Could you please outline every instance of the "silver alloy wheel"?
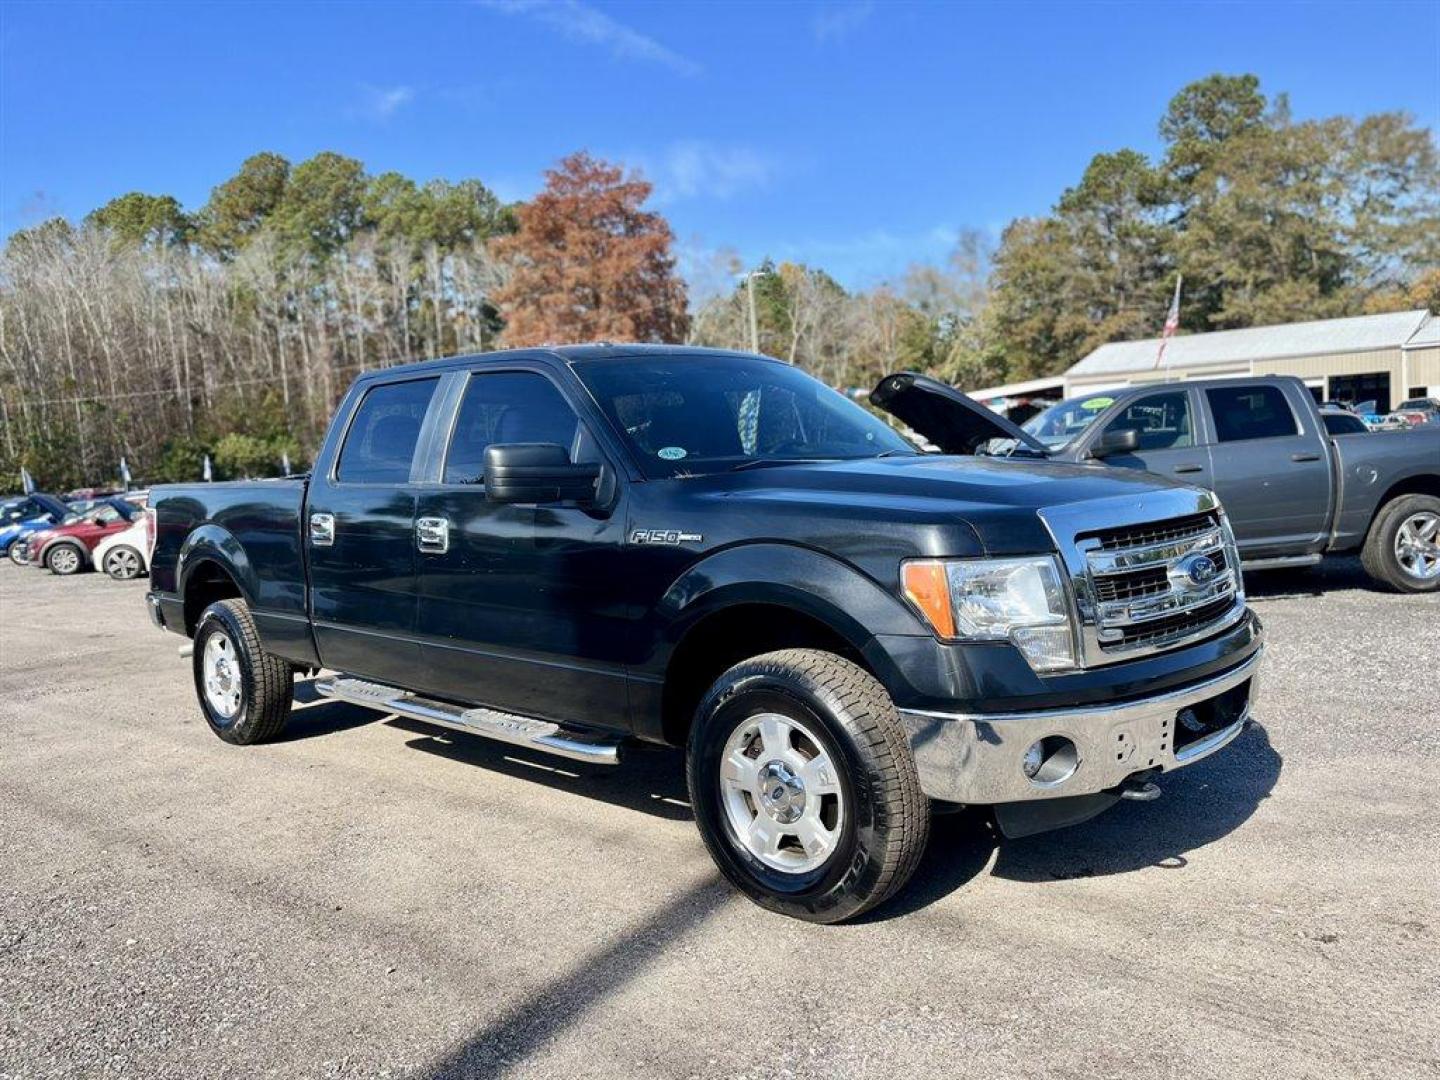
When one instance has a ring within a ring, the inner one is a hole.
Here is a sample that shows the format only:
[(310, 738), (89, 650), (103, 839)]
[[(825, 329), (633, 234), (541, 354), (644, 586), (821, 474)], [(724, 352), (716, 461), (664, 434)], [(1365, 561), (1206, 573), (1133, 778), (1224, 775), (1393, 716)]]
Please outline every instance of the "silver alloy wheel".
[(10, 548), (9, 553), (10, 560), (17, 566), (22, 566), (27, 565), (28, 561), (25, 554), (26, 550), (24, 542), (19, 540), (13, 542)]
[(1397, 560), (1406, 574), (1417, 579), (1427, 581), (1440, 577), (1440, 514), (1429, 511), (1420, 511), (1409, 516), (1400, 526), (1395, 536), (1394, 547)]
[(224, 719), (232, 719), (240, 713), (243, 700), (243, 691), (240, 667), (234, 644), (228, 635), (222, 631), (216, 631), (209, 636), (204, 647), (202, 671), (206, 698), (212, 709)]
[(49, 567), (57, 573), (63, 575), (74, 573), (79, 567), (79, 554), (72, 548), (67, 545), (59, 548), (50, 555), (48, 561)]
[(121, 580), (127, 580), (132, 579), (140, 574), (140, 562), (138, 553), (129, 547), (119, 547), (112, 551), (106, 559), (106, 569), (111, 577)]
[(725, 745), (719, 769), (722, 800), (733, 835), (743, 847), (768, 867), (788, 873), (806, 873), (822, 865), (837, 849), (844, 824), (844, 798), (836, 766), (815, 734), (795, 719), (778, 713), (761, 713), (739, 724)]

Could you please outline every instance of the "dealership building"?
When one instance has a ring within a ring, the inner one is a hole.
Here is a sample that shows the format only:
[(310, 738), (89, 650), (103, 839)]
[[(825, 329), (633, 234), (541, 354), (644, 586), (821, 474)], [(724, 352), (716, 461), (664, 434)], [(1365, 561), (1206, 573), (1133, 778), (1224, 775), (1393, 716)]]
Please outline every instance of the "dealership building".
[(1318, 400), (1336, 400), (1354, 403), (1376, 401), (1378, 412), (1387, 412), (1408, 397), (1440, 397), (1440, 318), (1419, 310), (1177, 336), (1171, 339), (1159, 360), (1160, 339), (1112, 343), (1100, 346), (1068, 370), (1063, 377), (1065, 397), (1122, 386), (1183, 379), (1261, 375), (1291, 375), (1301, 378)]

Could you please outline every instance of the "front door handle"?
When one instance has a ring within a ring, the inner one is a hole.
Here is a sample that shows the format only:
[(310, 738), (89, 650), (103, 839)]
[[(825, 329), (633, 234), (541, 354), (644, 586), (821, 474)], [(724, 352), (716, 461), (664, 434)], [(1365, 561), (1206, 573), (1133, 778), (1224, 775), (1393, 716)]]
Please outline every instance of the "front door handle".
[(1311, 462), (1320, 460), (1320, 454), (1316, 452), (1299, 452), (1291, 454), (1291, 460), (1298, 463), (1307, 462)]
[(449, 520), (442, 517), (423, 517), (416, 520), (415, 527), (417, 548), (424, 553), (443, 554), (448, 551), (449, 533)]
[(1175, 466), (1174, 471), (1179, 474), (1190, 473), (1197, 473), (1203, 471), (1203, 467), (1198, 464), (1184, 464)]
[(327, 513), (311, 513), (309, 520), (311, 546), (322, 547), (328, 547), (333, 545), (334, 539), (334, 515)]

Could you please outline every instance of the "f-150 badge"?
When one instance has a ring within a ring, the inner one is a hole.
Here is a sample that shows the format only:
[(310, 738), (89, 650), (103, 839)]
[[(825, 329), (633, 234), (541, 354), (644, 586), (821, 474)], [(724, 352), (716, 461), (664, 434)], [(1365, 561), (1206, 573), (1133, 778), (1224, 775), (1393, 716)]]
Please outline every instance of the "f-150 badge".
[(632, 533), (631, 542), (635, 544), (654, 545), (677, 545), (683, 543), (701, 542), (704, 537), (700, 534), (677, 530), (655, 529), (637, 529)]

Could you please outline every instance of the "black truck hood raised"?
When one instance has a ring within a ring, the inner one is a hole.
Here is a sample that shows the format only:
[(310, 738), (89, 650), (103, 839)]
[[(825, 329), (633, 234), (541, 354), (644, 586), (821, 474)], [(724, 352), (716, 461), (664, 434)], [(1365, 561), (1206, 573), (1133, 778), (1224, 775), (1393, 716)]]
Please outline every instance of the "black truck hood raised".
[(1042, 456), (1047, 455), (1046, 447), (1020, 428), (952, 387), (928, 376), (907, 372), (885, 376), (870, 394), (871, 403), (894, 416), (947, 454), (974, 454), (977, 448), (992, 439), (1012, 439)]

